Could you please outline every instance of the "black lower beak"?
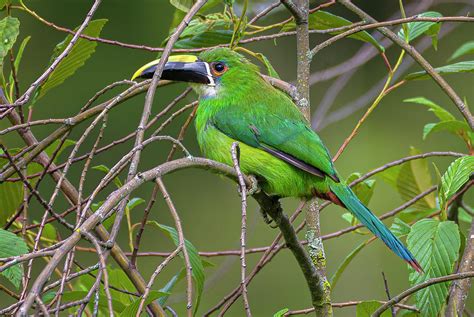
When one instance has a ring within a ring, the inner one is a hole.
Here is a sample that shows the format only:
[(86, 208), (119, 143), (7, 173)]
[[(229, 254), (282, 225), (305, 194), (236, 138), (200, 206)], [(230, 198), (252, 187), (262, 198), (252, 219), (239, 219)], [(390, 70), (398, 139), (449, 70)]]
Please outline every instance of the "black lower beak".
[[(161, 79), (174, 81), (187, 82), (197, 83), (211, 85), (215, 85), (213, 77), (210, 72), (209, 64), (205, 62), (198, 61), (196, 62), (167, 62), (164, 67), (162, 74)], [(157, 66), (158, 65), (153, 65), (145, 69), (144, 69), (137, 74), (135, 74), (133, 79), (138, 78), (152, 78)]]

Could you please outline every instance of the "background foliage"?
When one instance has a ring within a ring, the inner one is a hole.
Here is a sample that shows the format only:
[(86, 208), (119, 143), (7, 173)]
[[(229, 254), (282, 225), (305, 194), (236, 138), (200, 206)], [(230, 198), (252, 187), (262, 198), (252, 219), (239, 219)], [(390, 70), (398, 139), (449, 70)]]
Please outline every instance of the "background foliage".
[[(368, 301), (357, 307), (338, 309), (335, 316), (368, 316), (379, 304), (369, 300), (386, 300), (381, 272), (385, 274), (391, 293), (396, 294), (410, 286), (432, 277), (451, 274), (455, 262), (461, 254), (472, 216), (461, 208), (457, 224), (446, 220), (451, 198), (468, 180), (474, 168), (472, 157), (438, 157), (416, 160), (391, 168), (357, 186), (357, 194), (380, 216), (433, 186), (441, 184), (439, 191), (431, 193), (400, 214), (396, 220), (386, 221), (399, 236), (407, 237), (408, 245), (425, 269), (426, 275), (420, 276), (411, 271), (378, 241), (370, 243), (367, 231), (363, 228), (339, 238), (325, 241), (328, 274), (334, 287), (333, 302)], [(434, 151), (472, 152), (473, 134), (453, 104), (439, 88), (415, 64), (401, 72), (408, 82), (384, 98), (336, 163), (339, 172), (351, 181), (370, 170), (405, 156)], [(200, 302), (198, 315), (204, 313), (240, 282), (240, 264), (238, 256), (205, 258), (198, 256), (197, 251), (208, 251), (238, 249), (240, 244), (240, 202), (235, 183), (201, 170), (191, 169), (164, 178), (182, 221), (193, 271), (196, 292), (195, 303)], [(313, 125), (333, 155), (376, 96), (371, 96), (357, 107), (358, 98), (369, 94), (387, 74), (383, 60), (377, 55), (383, 51), (392, 62), (400, 55), (400, 49), (388, 46), (376, 32), (370, 30), (340, 41), (317, 54), (312, 64), (311, 104), (313, 112)], [(158, 53), (130, 49), (79, 39), (69, 56), (36, 92), (28, 106), (33, 108), (33, 119), (66, 118), (74, 115), (98, 91), (112, 82), (129, 78), (138, 67), (155, 58)], [(22, 10), (12, 9), (7, 17), (0, 21), (0, 55), (3, 59), (3, 86), (10, 103), (16, 99), (13, 78), (10, 74), (10, 48), (22, 92), (46, 69), (71, 41), (72, 35), (53, 30)], [(156, 47), (165, 45), (171, 29), (179, 23), (193, 1), (121, 1), (104, 1), (83, 34)], [(407, 24), (405, 31), (398, 26), (392, 28), (417, 47), (429, 47), (422, 53), (434, 67), (453, 64), (437, 70), (451, 75), (446, 78), (468, 105), (474, 98), (472, 23), (439, 24), (427, 23)], [(289, 251), (284, 250), (259, 274), (249, 288), (249, 298), (254, 316), (268, 316), (284, 308), (303, 309), (310, 303), (305, 282)], [(196, 17), (176, 43), (175, 48), (192, 48), (228, 43), (240, 35), (233, 30), (234, 24), (224, 14), (219, 0), (202, 10), (213, 15)], [(245, 48), (262, 54), (252, 58), (265, 72), (289, 82), (294, 81), (296, 65), (294, 35), (269, 41), (246, 44)], [(151, 212), (140, 251), (169, 252), (178, 242), (174, 223), (160, 195)], [(159, 275), (149, 299), (165, 302), (183, 316), (185, 311), (185, 285), (182, 261), (175, 260)], [(73, 29), (80, 25), (91, 3), (81, 1), (26, 1), (29, 8), (55, 24)], [(135, 130), (143, 107), (144, 95), (140, 95), (111, 111), (101, 143), (106, 144)], [(84, 193), (90, 193), (108, 170), (134, 145), (133, 140), (96, 156), (84, 187)], [(255, 202), (249, 198), (247, 240), (249, 248), (269, 245), (277, 233), (262, 221)], [(422, 316), (433, 316), (441, 309), (448, 289), (448, 284), (437, 284), (419, 292), (411, 302), (421, 309)], [(357, 19), (339, 5), (310, 16), (310, 28), (325, 29), (346, 25)], [(4, 225), (24, 198), (21, 182), (0, 184), (0, 222)], [(355, 224), (354, 218), (338, 207), (330, 206), (320, 216), (323, 235)], [(32, 236), (16, 239), (7, 231), (0, 231), (0, 258), (23, 254), (32, 248)], [(428, 17), (459, 15), (474, 8), (466, 1), (435, 1), (423, 10)], [(126, 210), (130, 224), (139, 223), (153, 186), (149, 184), (134, 192)], [(382, 22), (399, 13), (399, 1), (365, 1), (359, 5)], [(139, 170), (146, 170), (166, 160), (171, 145), (159, 141), (144, 152)], [(138, 311), (139, 300), (113, 290), (114, 309), (125, 317)], [(63, 303), (83, 298), (96, 279), (83, 275), (62, 297)], [(180, 84), (158, 89), (152, 111), (156, 114), (186, 87)], [(0, 281), (6, 287), (18, 293), (23, 268), (17, 265), (3, 272)], [(64, 162), (88, 123), (73, 130), (57, 155), (57, 162)], [(69, 235), (70, 231), (56, 224), (44, 227), (42, 247)], [(110, 261), (109, 277), (111, 285), (132, 291), (133, 287), (121, 271)], [(142, 257), (137, 265), (144, 276), (149, 277), (162, 259), (157, 257)], [(0, 141), (9, 149), (21, 148), (24, 144), (15, 132), (0, 136)], [(377, 56), (353, 71), (347, 67), (356, 62), (359, 50), (375, 52)], [(29, 210), (29, 223), (39, 222), (45, 209), (33, 198)], [(287, 19), (289, 13), (282, 7), (259, 22), (268, 25)], [(192, 155), (199, 156), (194, 132), (191, 128), (183, 142)], [(172, 122), (162, 134), (177, 136), (186, 118), (182, 116)], [(98, 258), (90, 252), (78, 252), (76, 258), (84, 267), (95, 264)], [(250, 1), (247, 13), (250, 17), (270, 4), (263, 1)], [(67, 178), (77, 184), (81, 176), (82, 164), (73, 164)], [(129, 252), (129, 233), (124, 223), (117, 241)], [(55, 184), (50, 178), (44, 178), (40, 191), (46, 197), (52, 194)], [(50, 125), (34, 128), (38, 139), (46, 138), (53, 130)], [(408, 16), (422, 12), (413, 10), (424, 1), (404, 1)], [(335, 66), (346, 62), (346, 70), (338, 76), (325, 80)], [(54, 210), (63, 211), (70, 206), (62, 196), (54, 205)], [(284, 208), (288, 213), (296, 208), (298, 200), (284, 199)], [(242, 316), (242, 304), (238, 302), (229, 311), (228, 316)], [(311, 48), (330, 35), (311, 34)], [(16, 302), (12, 297), (0, 296), (0, 309)], [(97, 131), (84, 144), (80, 154), (93, 147)], [(251, 254), (247, 256), (248, 267), (254, 267), (260, 256)], [(33, 267), (33, 276), (39, 273), (45, 262), (37, 259)], [(329, 93), (340, 86), (345, 77), (349, 83), (332, 98)], [(464, 202), (471, 207), (474, 202), (472, 190), (464, 195)], [(105, 291), (101, 290), (99, 309), (106, 311)], [(94, 200), (96, 209), (114, 187)], [(34, 163), (28, 165), (28, 173), (37, 173), (42, 169)], [(122, 172), (113, 186), (122, 186), (127, 174)], [(295, 26), (288, 23), (273, 31), (291, 31)], [(419, 220), (438, 210), (442, 212), (438, 218)], [(242, 11), (242, 1), (233, 4), (238, 17)], [(50, 154), (58, 151), (58, 141), (47, 149)], [(42, 299), (46, 303), (54, 297), (54, 293), (46, 293)], [(1, 119), (0, 130), (10, 126), (6, 119)], [(472, 289), (467, 307), (474, 308)], [(192, 102), (196, 97), (191, 94), (182, 103)], [(4, 155), (0, 159), (0, 167), (8, 162)], [(22, 227), (19, 222), (9, 230)]]

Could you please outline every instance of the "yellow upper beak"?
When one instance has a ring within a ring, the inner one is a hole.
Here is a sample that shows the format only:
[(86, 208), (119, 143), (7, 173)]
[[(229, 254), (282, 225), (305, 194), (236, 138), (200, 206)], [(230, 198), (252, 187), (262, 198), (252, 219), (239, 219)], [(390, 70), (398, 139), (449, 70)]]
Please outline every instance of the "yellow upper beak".
[[(198, 60), (197, 56), (191, 55), (172, 55), (174, 56), (169, 56), (168, 61), (169, 62), (181, 62), (190, 63), (195, 62)], [(133, 75), (131, 79), (132, 80), (134, 80), (139, 77), (144, 73), (144, 71), (154, 66), (155, 66), (159, 63), (160, 59), (157, 59), (146, 64), (139, 68)]]

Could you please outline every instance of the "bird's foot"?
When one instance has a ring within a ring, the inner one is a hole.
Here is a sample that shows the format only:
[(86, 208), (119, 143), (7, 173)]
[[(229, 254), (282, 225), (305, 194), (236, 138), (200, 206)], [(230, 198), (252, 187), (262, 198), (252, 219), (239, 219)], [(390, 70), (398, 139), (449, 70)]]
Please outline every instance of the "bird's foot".
[(274, 221), (274, 220), (270, 218), (268, 214), (261, 208), (259, 210), (262, 216), (265, 223), (266, 224), (270, 226), (270, 227), (274, 229), (278, 227), (278, 226)]
[(254, 175), (249, 175), (248, 177), (250, 181), (251, 184), (249, 188), (248, 187), (247, 195), (251, 196), (254, 194), (259, 192), (260, 190), (257, 179)]
[[(250, 186), (248, 187), (247, 188), (246, 192), (246, 196), (251, 196), (254, 194), (259, 192), (260, 190), (259, 185), (258, 187), (258, 182), (255, 176), (251, 175), (249, 175), (248, 178), (250, 182)], [(242, 196), (241, 186), (237, 186), (239, 195)]]

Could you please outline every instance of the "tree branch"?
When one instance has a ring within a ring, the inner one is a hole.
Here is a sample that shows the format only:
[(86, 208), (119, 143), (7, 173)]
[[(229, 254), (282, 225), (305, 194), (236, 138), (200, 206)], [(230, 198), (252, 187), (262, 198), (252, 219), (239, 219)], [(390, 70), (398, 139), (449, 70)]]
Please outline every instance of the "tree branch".
[[(474, 119), (469, 109), (462, 100), (440, 74), (435, 71), (434, 69), (416, 49), (386, 27), (379, 27), (378, 30), (393, 42), (407, 52), (433, 79), (438, 85), (448, 96), (453, 102), (464, 117), (471, 128), (474, 130)], [(377, 23), (377, 21), (365, 12), (355, 5), (349, 0), (339, 0), (337, 1), (348, 9), (356, 14), (362, 19), (371, 23)]]
[(434, 284), (441, 283), (453, 280), (466, 279), (474, 277), (474, 271), (469, 271), (471, 272), (458, 273), (440, 277), (430, 279), (424, 282), (414, 286), (404, 291), (390, 300), (377, 309), (370, 317), (379, 317), (387, 309), (393, 305), (398, 303), (405, 298), (416, 292), (429, 286)]

